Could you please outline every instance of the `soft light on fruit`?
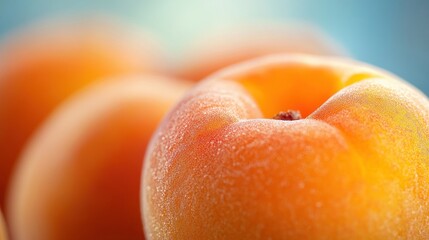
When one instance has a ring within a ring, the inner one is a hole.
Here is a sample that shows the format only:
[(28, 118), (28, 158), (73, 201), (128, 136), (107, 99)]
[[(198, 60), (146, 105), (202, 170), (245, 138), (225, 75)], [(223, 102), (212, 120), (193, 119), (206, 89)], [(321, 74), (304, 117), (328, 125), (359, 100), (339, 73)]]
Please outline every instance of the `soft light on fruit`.
[(285, 55), (259, 59), (229, 68), (216, 74), (197, 85), (168, 115), (152, 140), (146, 156), (142, 184), (142, 206), (146, 234), (151, 239), (429, 239), (429, 229), (429, 102), (426, 96), (397, 77), (371, 66), (338, 58)]
[(147, 143), (158, 124), (166, 112), (189, 87), (187, 82), (152, 76), (131, 78), (126, 77), (121, 81), (103, 83), (92, 87), (73, 97), (58, 109), (43, 125), (36, 135), (32, 138), (21, 159), (11, 185), (8, 204), (8, 216), (11, 227), (11, 234), (15, 240), (86, 239), (144, 239), (139, 203), (140, 195), (140, 180), (142, 164)]

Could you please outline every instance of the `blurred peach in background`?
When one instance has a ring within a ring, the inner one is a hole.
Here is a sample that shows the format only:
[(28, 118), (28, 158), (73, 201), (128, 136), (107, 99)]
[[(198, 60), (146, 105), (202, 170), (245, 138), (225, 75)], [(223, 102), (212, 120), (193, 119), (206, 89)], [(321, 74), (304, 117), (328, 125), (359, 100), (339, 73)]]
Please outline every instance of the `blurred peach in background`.
[(1, 62), (0, 69), (0, 151), (1, 155), (0, 168), (0, 200), (3, 206), (4, 197), (9, 177), (21, 150), (29, 138), (57, 105), (70, 96), (92, 83), (117, 79), (105, 77), (133, 73), (155, 72), (159, 70), (161, 64), (159, 47), (155, 41), (138, 30), (129, 28), (116, 22), (109, 18), (91, 16), (86, 18), (66, 19), (52, 19), (32, 25), (11, 34), (3, 40), (0, 49)]
[(204, 78), (222, 68), (250, 59), (270, 54), (283, 53), (298, 53), (334, 56), (347, 56), (346, 50), (330, 37), (316, 27), (308, 24), (298, 23), (287, 23), (266, 22), (257, 24), (229, 27), (200, 37), (192, 43), (190, 49), (186, 51), (182, 60), (177, 63), (176, 70), (176, 74), (184, 78), (196, 81)]
[(59, 107), (31, 140), (20, 161), (12, 182), (8, 205), (8, 217), (11, 228), (11, 235), (17, 240), (31, 239), (36, 240), (63, 239), (144, 239), (139, 203), (141, 169), (147, 143), (164, 115), (189, 87), (190, 83), (156, 76), (122, 76), (120, 81), (108, 81), (96, 85), (76, 95)]

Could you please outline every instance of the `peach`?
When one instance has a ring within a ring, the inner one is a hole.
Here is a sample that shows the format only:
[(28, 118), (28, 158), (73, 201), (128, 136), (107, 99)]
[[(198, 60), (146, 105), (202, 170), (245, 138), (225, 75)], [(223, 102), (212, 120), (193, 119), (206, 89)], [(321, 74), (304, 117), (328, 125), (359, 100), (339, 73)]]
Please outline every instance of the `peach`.
[(119, 24), (105, 18), (97, 17), (93, 18), (59, 20), (55, 19), (33, 25), (12, 34), (1, 43), (0, 50), (0, 55), (2, 59), (0, 66), (0, 154), (0, 205), (3, 205), (4, 197), (10, 174), (19, 155), (28, 138), (32, 135), (34, 131), (53, 110), (58, 104), (77, 91), (94, 82), (104, 81), (109, 76), (140, 72), (152, 72), (158, 69), (159, 54), (153, 41), (145, 36), (137, 34)]
[(12, 180), (8, 201), (8, 217), (11, 227), (11, 235), (15, 240), (26, 239), (39, 240), (60, 239), (64, 240), (107, 239), (144, 239), (139, 203), (140, 195), (140, 179), (143, 159), (147, 143), (156, 127), (169, 107), (179, 98), (188, 87), (188, 83), (150, 76), (103, 83), (92, 87), (78, 94), (59, 107), (31, 139), (22, 157)]
[(238, 26), (214, 32), (203, 37), (192, 44), (192, 48), (186, 53), (181, 64), (177, 67), (176, 74), (182, 78), (196, 81), (201, 80), (220, 69), (239, 62), (269, 54), (280, 53), (300, 53), (320, 55), (345, 56), (346, 52), (341, 46), (323, 32), (316, 28), (310, 25), (300, 24), (266, 24), (254, 24), (250, 26)]
[(145, 159), (142, 184), (142, 206), (145, 230), (149, 239), (429, 239), (429, 233), (429, 104), (428, 98), (407, 83), (388, 73), (368, 65), (338, 58), (300, 55), (282, 55), (262, 58), (235, 66), (217, 73), (199, 84), (179, 102), (166, 118), (152, 139)]

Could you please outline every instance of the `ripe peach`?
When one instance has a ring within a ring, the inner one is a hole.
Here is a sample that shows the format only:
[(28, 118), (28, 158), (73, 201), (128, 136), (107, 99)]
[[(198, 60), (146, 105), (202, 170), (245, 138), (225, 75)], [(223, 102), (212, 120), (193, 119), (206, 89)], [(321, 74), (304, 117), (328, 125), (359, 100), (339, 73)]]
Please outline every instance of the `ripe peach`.
[[(145, 230), (149, 239), (429, 239), (429, 231), (429, 101), (422, 93), (396, 77), (371, 66), (338, 58), (285, 55), (259, 59), (224, 70), (197, 85), (168, 115), (152, 140), (146, 155), (142, 185), (142, 204)], [(302, 111), (302, 120), (295, 111)]]
[(139, 79), (104, 83), (93, 87), (73, 97), (58, 109), (54, 113), (31, 140), (20, 161), (11, 183), (8, 205), (8, 216), (11, 227), (11, 234), (15, 240), (26, 239), (38, 240), (65, 239), (144, 239), (139, 203), (140, 180), (143, 158), (147, 143), (160, 120), (168, 109), (189, 86), (183, 82), (174, 81), (156, 77), (144, 77)]
[(248, 27), (237, 27), (215, 32), (204, 37), (194, 43), (188, 54), (177, 68), (177, 75), (186, 79), (197, 81), (206, 77), (218, 70), (236, 63), (253, 58), (269, 54), (280, 53), (301, 53), (321, 55), (346, 55), (345, 51), (341, 47), (321, 31), (316, 28), (309, 25), (299, 24), (256, 24)]
[(0, 211), (0, 240), (5, 240), (7, 239), (6, 228), (4, 220), (2, 215)]
[(147, 72), (156, 71), (158, 63), (158, 53), (154, 49), (155, 43), (145, 37), (124, 29), (124, 26), (103, 18), (90, 18), (78, 20), (68, 20), (44, 22), (29, 27), (11, 35), (5, 39), (0, 47), (1, 62), (0, 68), (0, 202), (3, 206), (4, 195), (10, 174), (23, 146), (34, 131), (60, 102), (91, 83), (102, 81), (108, 76), (139, 72)]

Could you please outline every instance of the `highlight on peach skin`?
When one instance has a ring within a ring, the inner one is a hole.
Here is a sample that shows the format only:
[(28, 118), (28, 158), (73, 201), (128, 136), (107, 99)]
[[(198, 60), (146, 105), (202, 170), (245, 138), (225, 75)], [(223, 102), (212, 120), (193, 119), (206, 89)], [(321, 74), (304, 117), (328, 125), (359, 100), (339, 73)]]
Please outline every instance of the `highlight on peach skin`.
[(300, 23), (290, 24), (270, 23), (260, 23), (249, 26), (242, 26), (232, 27), (210, 33), (191, 44), (191, 47), (184, 55), (180, 65), (176, 66), (176, 75), (188, 80), (198, 81), (223, 68), (246, 60), (270, 54), (287, 53), (296, 53), (335, 56), (343, 56), (347, 55), (343, 47), (332, 39), (322, 31), (312, 25)]
[(74, 93), (95, 82), (105, 81), (107, 76), (135, 73), (139, 73), (159, 71), (160, 53), (156, 42), (147, 36), (105, 17), (89, 17), (87, 18), (53, 19), (34, 24), (11, 34), (0, 44), (0, 55), (2, 59), (0, 67), (0, 202), (3, 207), (8, 180), (21, 151), (27, 140), (48, 115), (54, 110), (57, 105)]
[(166, 112), (190, 86), (187, 82), (152, 76), (143, 77), (125, 77), (123, 81), (109, 82), (96, 85), (78, 94), (59, 107), (31, 140), (20, 161), (11, 184), (8, 205), (8, 217), (11, 228), (11, 236), (16, 240), (83, 239), (144, 239), (139, 203), (140, 195), (140, 177), (146, 145), (155, 129)]
[(428, 203), (429, 179), (429, 99), (409, 84), (386, 72), (365, 64), (337, 58), (294, 55), (261, 58), (226, 69), (200, 83), (178, 103), (166, 118), (152, 139), (145, 159), (142, 184), (142, 205), (145, 230), (149, 239), (429, 239)]
[(3, 217), (2, 213), (0, 211), (0, 240), (7, 240), (6, 227)]

